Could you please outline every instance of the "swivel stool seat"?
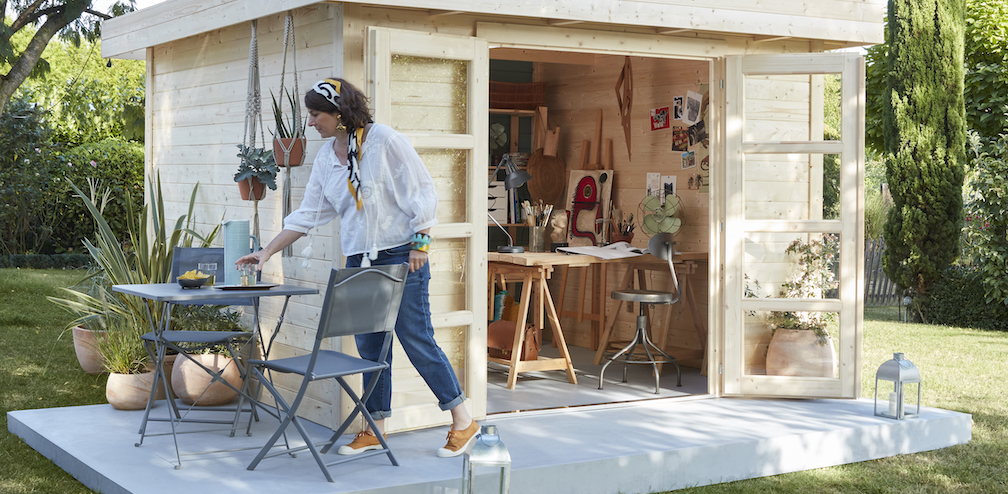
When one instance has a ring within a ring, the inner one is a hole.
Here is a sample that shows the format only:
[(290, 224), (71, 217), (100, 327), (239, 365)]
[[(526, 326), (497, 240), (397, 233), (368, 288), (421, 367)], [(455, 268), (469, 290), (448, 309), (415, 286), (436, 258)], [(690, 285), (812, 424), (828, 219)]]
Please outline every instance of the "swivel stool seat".
[[(658, 364), (670, 363), (676, 367), (677, 386), (681, 387), (681, 371), (675, 360), (651, 341), (648, 335), (648, 317), (645, 309), (645, 305), (670, 305), (678, 302), (682, 296), (673, 264), (675, 241), (670, 233), (658, 233), (649, 240), (648, 252), (658, 258), (668, 262), (674, 293), (654, 290), (613, 290), (610, 295), (613, 299), (638, 303), (640, 307), (636, 323), (635, 335), (628, 345), (617, 352), (604, 363), (600, 371), (599, 382), (599, 390), (603, 389), (604, 374), (608, 366), (622, 356), (624, 357), (623, 382), (627, 382), (627, 364), (651, 364), (654, 374), (657, 395), (660, 391), (659, 384), (660, 377)], [(643, 354), (639, 354), (638, 346), (643, 350)]]

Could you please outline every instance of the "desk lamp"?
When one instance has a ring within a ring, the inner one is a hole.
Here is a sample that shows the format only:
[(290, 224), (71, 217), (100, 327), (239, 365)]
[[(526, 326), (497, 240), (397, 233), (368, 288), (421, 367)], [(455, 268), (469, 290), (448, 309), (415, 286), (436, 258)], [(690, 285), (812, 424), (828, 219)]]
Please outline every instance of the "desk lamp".
[[(503, 164), (505, 171), (504, 185), (507, 191), (520, 187), (533, 177), (527, 172), (519, 169), (508, 154), (504, 154), (502, 159), (493, 172), (487, 187), (491, 185), (498, 171)], [(510, 243), (506, 246), (502, 246), (498, 247), (498, 252), (503, 253), (524, 253), (524, 247), (514, 245), (512, 237), (508, 232), (488, 211), (488, 216), (507, 236)]]

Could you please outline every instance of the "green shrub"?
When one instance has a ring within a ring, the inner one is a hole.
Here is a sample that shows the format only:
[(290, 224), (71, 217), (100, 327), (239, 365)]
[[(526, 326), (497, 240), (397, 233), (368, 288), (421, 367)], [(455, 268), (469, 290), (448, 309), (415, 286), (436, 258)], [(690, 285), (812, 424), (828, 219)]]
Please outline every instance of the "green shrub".
[(940, 282), (936, 283), (929, 295), (921, 304), (921, 309), (928, 323), (940, 325), (991, 330), (1008, 331), (1008, 307), (998, 301), (985, 302), (983, 280), (985, 275), (983, 271), (974, 267), (953, 266), (944, 271)]
[(21, 268), (44, 269), (87, 269), (93, 264), (90, 255), (86, 254), (55, 254), (51, 255), (39, 254), (16, 254), (14, 255), (0, 255), (0, 268)]
[[(102, 189), (110, 189), (110, 201), (104, 212), (104, 217), (118, 237), (125, 238), (127, 229), (126, 208), (126, 195), (136, 198), (143, 198), (143, 184), (144, 152), (142, 144), (113, 139), (108, 139), (101, 142), (85, 144), (66, 151), (62, 157), (66, 164), (66, 178), (76, 184), (84, 184), (89, 179), (98, 180)], [(95, 230), (94, 222), (85, 205), (75, 197), (68, 181), (63, 179), (53, 186), (60, 197), (61, 214), (56, 223), (51, 242), (51, 252), (84, 252), (82, 240), (91, 236)]]
[(61, 158), (51, 139), (52, 133), (46, 111), (24, 100), (13, 99), (0, 117), (0, 232), (0, 254), (26, 254), (43, 252), (49, 242), (60, 210), (57, 205), (56, 198), (51, 192), (51, 187), (62, 177), (63, 169)]

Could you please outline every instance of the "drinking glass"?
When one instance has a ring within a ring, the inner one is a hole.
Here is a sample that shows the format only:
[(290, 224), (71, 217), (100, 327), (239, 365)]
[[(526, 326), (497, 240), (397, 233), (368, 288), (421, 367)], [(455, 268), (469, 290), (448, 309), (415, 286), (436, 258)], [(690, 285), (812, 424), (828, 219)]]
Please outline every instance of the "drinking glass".
[(245, 264), (240, 270), (241, 273), (240, 282), (242, 286), (251, 286), (256, 284), (256, 270), (254, 264)]
[(215, 284), (216, 273), (217, 267), (217, 263), (198, 263), (198, 271), (210, 275), (206, 283), (206, 284), (211, 285)]

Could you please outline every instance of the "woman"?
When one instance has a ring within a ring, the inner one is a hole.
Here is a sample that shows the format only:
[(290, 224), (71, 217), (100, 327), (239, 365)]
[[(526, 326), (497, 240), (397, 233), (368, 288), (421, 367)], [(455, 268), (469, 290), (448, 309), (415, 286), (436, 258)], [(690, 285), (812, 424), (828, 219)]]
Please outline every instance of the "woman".
[[(309, 111), (308, 125), (314, 127), (323, 138), (332, 138), (318, 151), (300, 208), (285, 218), (283, 230), (264, 249), (239, 259), (238, 267), (254, 263), (259, 271), (269, 258), (311, 230), (340, 216), (342, 245), (347, 267), (409, 263), (409, 272), (395, 329), (395, 333), (411, 361), (436, 397), (442, 410), (450, 410), (453, 422), (446, 445), (436, 451), (439, 457), (454, 457), (463, 453), (479, 429), (463, 405), (465, 399), (452, 367), (434, 339), (429, 304), (429, 230), (436, 222), (437, 198), (432, 178), (406, 137), (387, 126), (373, 123), (364, 94), (342, 79), (331, 78), (317, 82), (305, 96), (305, 106)], [(391, 370), (387, 369), (381, 373), (374, 392), (365, 404), (380, 432), (384, 435), (384, 419), (391, 415)], [(337, 449), (339, 454), (352, 455), (382, 448), (375, 433), (367, 428), (350, 443)], [(377, 360), (381, 346), (382, 334), (356, 336), (358, 351), (363, 358)], [(303, 255), (311, 257), (310, 242)]]

